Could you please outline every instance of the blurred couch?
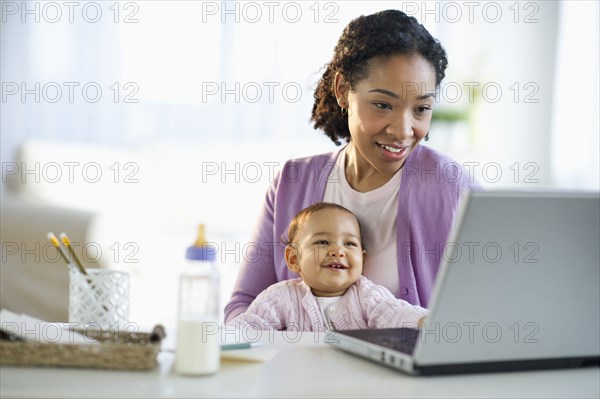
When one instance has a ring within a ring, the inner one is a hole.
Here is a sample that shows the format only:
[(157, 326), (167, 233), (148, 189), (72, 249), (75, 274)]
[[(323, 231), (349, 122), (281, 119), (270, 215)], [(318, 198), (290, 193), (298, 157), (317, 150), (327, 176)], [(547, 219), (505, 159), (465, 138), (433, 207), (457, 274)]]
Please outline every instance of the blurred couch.
[[(101, 255), (84, 259), (85, 266), (115, 269), (130, 272), (130, 320), (146, 325), (175, 323), (178, 276), (186, 267), (185, 250), (194, 241), (198, 222), (207, 226), (207, 239), (218, 244), (222, 287), (221, 301), (223, 306), (229, 297), (246, 244), (269, 183), (275, 172), (285, 160), (300, 155), (298, 143), (254, 143), (232, 146), (226, 143), (219, 145), (184, 145), (146, 144), (140, 147), (117, 148), (87, 144), (78, 144), (35, 139), (23, 142), (14, 161), (3, 165), (1, 238), (2, 263), (0, 267), (0, 307), (52, 321), (63, 321), (68, 319), (68, 269), (45, 238), (48, 232), (67, 233), (72, 241), (77, 243), (80, 257), (83, 245), (91, 243), (101, 251)], [(311, 154), (315, 146), (306, 145)]]
[[(68, 321), (68, 267), (53, 246), (47, 240), (47, 233), (51, 231), (57, 236), (63, 231), (68, 235), (85, 266), (116, 269), (129, 272), (131, 276), (130, 301), (130, 314), (139, 321), (145, 318), (139, 314), (144, 307), (144, 277), (153, 273), (148, 261), (153, 255), (140, 250), (140, 246), (151, 247), (145, 239), (154, 230), (146, 225), (148, 209), (156, 206), (148, 192), (152, 184), (140, 184), (140, 180), (147, 176), (151, 167), (140, 173), (140, 165), (150, 165), (138, 151), (79, 144), (62, 144), (41, 140), (27, 140), (20, 147), (13, 162), (3, 162), (3, 182), (1, 202), (1, 222), (0, 307), (16, 312), (23, 312), (48, 321)], [(146, 325), (155, 322), (147, 320)]]
[(13, 192), (5, 192), (1, 200), (0, 234), (2, 243), (1, 250), (2, 261), (0, 267), (0, 307), (51, 321), (68, 321), (68, 268), (53, 246), (48, 243), (45, 235), (52, 230), (57, 236), (61, 232), (69, 232), (70, 237), (77, 237), (84, 242), (88, 240), (88, 233), (95, 216), (93, 212), (66, 208), (31, 199)]

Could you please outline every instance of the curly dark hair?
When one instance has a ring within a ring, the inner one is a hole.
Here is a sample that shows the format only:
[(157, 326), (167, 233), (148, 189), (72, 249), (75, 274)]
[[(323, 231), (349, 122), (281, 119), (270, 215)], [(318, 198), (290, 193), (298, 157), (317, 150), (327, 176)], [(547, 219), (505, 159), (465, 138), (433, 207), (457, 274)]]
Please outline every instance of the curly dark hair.
[(415, 19), (398, 10), (387, 10), (366, 16), (361, 16), (351, 21), (344, 30), (334, 50), (334, 55), (332, 61), (326, 65), (326, 69), (318, 84), (314, 97), (315, 101), (313, 107), (311, 120), (314, 124), (314, 129), (322, 129), (329, 138), (337, 145), (341, 144), (340, 139), (350, 140), (350, 135), (347, 118), (341, 114), (334, 91), (334, 80), (336, 73), (340, 72), (351, 88), (368, 75), (369, 61), (375, 58), (384, 58), (399, 54), (404, 55), (419, 55), (429, 62), (435, 70), (436, 76), (436, 88), (438, 88), (445, 75), (445, 70), (448, 63), (446, 53), (438, 40), (432, 37), (428, 31)]

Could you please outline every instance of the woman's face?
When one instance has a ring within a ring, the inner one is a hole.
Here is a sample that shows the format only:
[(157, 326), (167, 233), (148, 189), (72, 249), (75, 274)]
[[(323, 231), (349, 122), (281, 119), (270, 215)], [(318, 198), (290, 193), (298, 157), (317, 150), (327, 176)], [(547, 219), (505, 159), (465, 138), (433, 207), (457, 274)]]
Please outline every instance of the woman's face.
[(342, 99), (346, 97), (348, 112), (348, 123), (351, 136), (351, 143), (349, 148), (351, 159), (355, 159), (358, 172), (370, 173), (377, 172), (389, 176), (397, 172), (401, 167), (410, 153), (429, 131), (435, 94), (435, 70), (425, 59), (418, 55), (396, 55), (388, 58), (372, 60), (367, 76), (355, 85), (353, 89), (344, 90), (347, 86), (342, 78), (336, 80), (336, 87), (342, 95)]

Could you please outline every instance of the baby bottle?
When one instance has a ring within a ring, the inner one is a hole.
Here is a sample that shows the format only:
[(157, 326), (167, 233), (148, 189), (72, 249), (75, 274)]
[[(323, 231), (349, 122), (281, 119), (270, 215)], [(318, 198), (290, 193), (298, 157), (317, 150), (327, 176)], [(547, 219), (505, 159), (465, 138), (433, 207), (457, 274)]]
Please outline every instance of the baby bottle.
[(175, 367), (177, 373), (189, 375), (202, 375), (214, 373), (220, 368), (220, 355), (221, 333), (219, 326), (219, 286), (220, 282), (219, 275), (216, 265), (216, 248), (207, 245), (204, 234), (204, 225), (199, 225), (198, 230), (198, 236), (195, 244), (187, 248), (186, 255), (188, 262), (188, 268), (180, 277), (179, 288), (177, 340)]

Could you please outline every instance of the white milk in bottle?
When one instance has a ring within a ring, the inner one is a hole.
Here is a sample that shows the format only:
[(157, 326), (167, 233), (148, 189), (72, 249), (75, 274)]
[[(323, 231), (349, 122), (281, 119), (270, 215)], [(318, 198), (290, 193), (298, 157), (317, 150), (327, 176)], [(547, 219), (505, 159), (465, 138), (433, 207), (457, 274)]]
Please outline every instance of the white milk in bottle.
[(216, 249), (207, 245), (204, 239), (204, 226), (200, 224), (196, 243), (187, 249), (186, 256), (189, 262), (188, 270), (180, 276), (177, 333), (177, 343), (175, 369), (177, 373), (187, 375), (203, 375), (215, 373), (220, 368), (220, 354), (221, 334), (219, 322), (219, 287), (220, 281), (218, 271), (215, 264), (216, 256)]

